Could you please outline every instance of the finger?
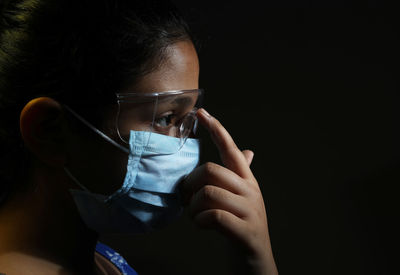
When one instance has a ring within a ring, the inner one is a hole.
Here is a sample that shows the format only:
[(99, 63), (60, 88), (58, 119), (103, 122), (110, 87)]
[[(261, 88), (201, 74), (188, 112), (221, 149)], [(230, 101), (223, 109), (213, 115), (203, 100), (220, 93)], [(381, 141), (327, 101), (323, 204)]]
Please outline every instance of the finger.
[(214, 186), (210, 185), (206, 185), (196, 193), (195, 193), (190, 203), (189, 212), (192, 216), (196, 216), (200, 212), (210, 209), (219, 209), (227, 211), (231, 213), (240, 218), (244, 218), (248, 215), (247, 211), (251, 208), (248, 205), (248, 201), (243, 197), (232, 193), (224, 189)]
[(254, 152), (253, 152), (250, 150), (243, 150), (242, 152), (246, 159), (248, 164), (248, 166), (250, 166), (252, 162), (254, 156)]
[(227, 211), (219, 209), (210, 209), (201, 212), (194, 217), (194, 221), (199, 227), (207, 229), (215, 229), (219, 231), (224, 235), (229, 237), (240, 241), (244, 243), (246, 242), (246, 232), (250, 232), (248, 231), (246, 222), (233, 214)]
[(205, 110), (201, 108), (197, 113), (200, 123), (207, 129), (210, 134), (213, 141), (217, 147), (222, 161), (225, 166), (240, 176), (244, 178), (252, 178), (252, 173), (248, 165), (248, 162), (243, 154), (237, 147), (231, 136), (218, 120), (208, 114)]
[(242, 178), (232, 171), (220, 165), (210, 162), (208, 162), (194, 169), (183, 181), (180, 187), (185, 196), (190, 196), (200, 190), (203, 186), (208, 185), (213, 185), (227, 190), (235, 194), (240, 195), (245, 195), (248, 188), (245, 185)]

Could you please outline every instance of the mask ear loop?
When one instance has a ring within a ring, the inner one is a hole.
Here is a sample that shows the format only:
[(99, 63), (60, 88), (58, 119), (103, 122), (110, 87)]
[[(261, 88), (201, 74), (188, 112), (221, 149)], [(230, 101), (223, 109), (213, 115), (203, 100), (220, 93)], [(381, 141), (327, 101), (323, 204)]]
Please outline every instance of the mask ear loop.
[(92, 193), (92, 192), (78, 181), (72, 174), (67, 167), (64, 166), (64, 170), (67, 175), (79, 186), (86, 191), (90, 193)]
[(109, 142), (113, 145), (125, 152), (129, 154), (129, 150), (126, 148), (122, 146), (106, 135), (95, 127), (82, 117), (75, 112), (66, 105), (63, 105), (63, 107), (76, 117), (79, 120), (91, 129), (96, 133)]

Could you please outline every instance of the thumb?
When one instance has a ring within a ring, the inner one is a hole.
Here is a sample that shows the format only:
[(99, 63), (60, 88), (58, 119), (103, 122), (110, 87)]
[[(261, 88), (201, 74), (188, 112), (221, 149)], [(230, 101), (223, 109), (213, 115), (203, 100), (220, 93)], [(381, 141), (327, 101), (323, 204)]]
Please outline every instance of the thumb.
[(255, 153), (250, 150), (243, 150), (242, 152), (249, 166), (251, 165), (254, 155), (254, 154)]

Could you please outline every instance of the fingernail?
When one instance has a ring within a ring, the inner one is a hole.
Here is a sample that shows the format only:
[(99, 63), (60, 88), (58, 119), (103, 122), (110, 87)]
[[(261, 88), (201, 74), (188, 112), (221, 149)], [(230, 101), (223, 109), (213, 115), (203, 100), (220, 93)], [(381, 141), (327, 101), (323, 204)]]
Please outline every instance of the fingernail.
[(251, 164), (254, 158), (254, 152), (252, 152), (251, 156), (249, 162), (250, 160), (250, 164)]
[(209, 118), (211, 118), (211, 115), (203, 108), (201, 108), (201, 110), (203, 113), (205, 115)]

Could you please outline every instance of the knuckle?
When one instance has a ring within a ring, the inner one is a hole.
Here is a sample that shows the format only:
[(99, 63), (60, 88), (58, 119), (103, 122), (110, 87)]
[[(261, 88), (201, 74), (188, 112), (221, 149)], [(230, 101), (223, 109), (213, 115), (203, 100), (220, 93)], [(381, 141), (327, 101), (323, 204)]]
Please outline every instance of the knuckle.
[(227, 145), (227, 149), (226, 150), (228, 155), (232, 155), (238, 153), (240, 151), (236, 145), (233, 141), (228, 141), (226, 147)]
[(211, 210), (210, 215), (212, 217), (210, 217), (213, 222), (217, 224), (223, 224), (225, 219), (224, 212), (217, 209), (216, 209), (212, 211)]
[(213, 187), (215, 186), (207, 185), (203, 187), (201, 191), (202, 193), (203, 199), (206, 201), (211, 201), (215, 199), (216, 195), (216, 191), (218, 191)]
[(247, 185), (249, 192), (251, 192), (253, 194), (261, 194), (261, 191), (259, 186), (257, 182), (255, 183), (251, 181), (246, 181), (245, 184), (246, 187)]
[(254, 196), (258, 195), (258, 193), (260, 193), (259, 187), (258, 189), (256, 186), (248, 184), (247, 187), (248, 185), (248, 189), (251, 195), (252, 194)]
[(208, 162), (203, 165), (204, 173), (208, 176), (212, 176), (214, 175), (216, 170), (216, 166), (215, 164), (211, 162)]

